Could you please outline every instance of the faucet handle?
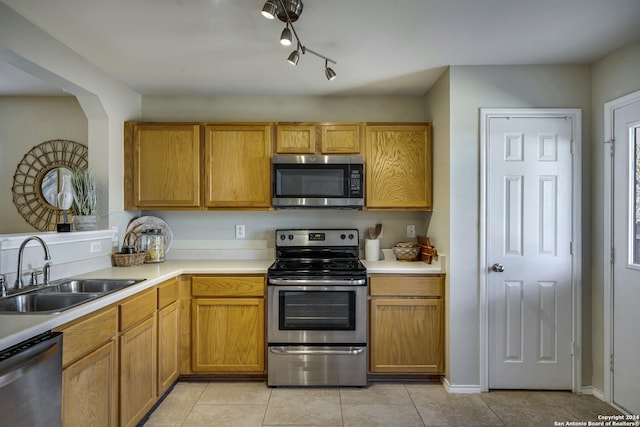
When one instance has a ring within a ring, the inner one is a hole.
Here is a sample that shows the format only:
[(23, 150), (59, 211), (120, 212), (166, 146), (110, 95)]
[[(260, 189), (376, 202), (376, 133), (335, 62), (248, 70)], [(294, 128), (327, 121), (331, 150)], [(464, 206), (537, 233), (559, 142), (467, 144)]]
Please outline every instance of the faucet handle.
[(0, 296), (4, 297), (7, 296), (7, 282), (6, 277), (4, 274), (0, 274), (0, 291), (1, 295)]
[(34, 285), (38, 286), (39, 285), (38, 280), (38, 276), (44, 273), (43, 272), (42, 270), (31, 271), (31, 284)]

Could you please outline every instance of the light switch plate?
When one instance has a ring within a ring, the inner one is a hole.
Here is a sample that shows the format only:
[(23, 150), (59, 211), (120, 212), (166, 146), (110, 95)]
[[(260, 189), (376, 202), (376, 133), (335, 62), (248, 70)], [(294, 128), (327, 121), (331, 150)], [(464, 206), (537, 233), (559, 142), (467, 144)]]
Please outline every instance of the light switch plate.
[(406, 230), (406, 237), (409, 238), (415, 238), (416, 236), (416, 230), (415, 225), (407, 225)]

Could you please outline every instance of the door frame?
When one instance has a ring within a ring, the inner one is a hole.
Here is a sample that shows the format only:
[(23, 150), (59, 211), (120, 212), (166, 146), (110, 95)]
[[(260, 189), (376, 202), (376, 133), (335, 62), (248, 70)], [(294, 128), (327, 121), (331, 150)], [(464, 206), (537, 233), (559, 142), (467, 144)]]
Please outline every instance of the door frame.
[(603, 366), (604, 372), (603, 376), (604, 384), (603, 397), (606, 402), (612, 402), (613, 395), (613, 376), (611, 360), (613, 349), (613, 341), (614, 337), (613, 324), (613, 253), (614, 249), (613, 234), (613, 161), (612, 150), (615, 145), (614, 134), (615, 125), (614, 118), (615, 111), (628, 105), (640, 101), (640, 90), (605, 103), (604, 108), (604, 133), (603, 156), (604, 184), (603, 189), (609, 189), (609, 191), (604, 191), (603, 236), (604, 251), (603, 256), (603, 319), (604, 323), (603, 334)]
[(572, 121), (572, 217), (572, 238), (573, 244), (571, 281), (572, 297), (572, 338), (571, 356), (572, 360), (572, 392), (580, 391), (582, 384), (582, 324), (581, 320), (582, 306), (582, 245), (581, 196), (582, 192), (581, 177), (582, 155), (581, 110), (573, 108), (538, 108), (534, 109), (516, 108), (480, 108), (480, 173), (479, 252), (479, 274), (480, 374), (480, 385), (482, 393), (489, 391), (489, 290), (487, 285), (489, 269), (487, 231), (488, 223), (488, 152), (490, 121), (493, 118), (564, 118)]

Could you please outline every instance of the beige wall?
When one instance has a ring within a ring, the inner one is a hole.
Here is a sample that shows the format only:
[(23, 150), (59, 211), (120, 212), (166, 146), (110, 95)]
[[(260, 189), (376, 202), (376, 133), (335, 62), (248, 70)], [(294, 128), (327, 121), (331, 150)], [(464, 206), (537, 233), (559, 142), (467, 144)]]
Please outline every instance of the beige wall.
[(592, 144), (589, 154), (592, 159), (592, 167), (591, 171), (593, 232), (591, 265), (592, 283), (592, 323), (593, 387), (602, 392), (604, 388), (604, 340), (609, 338), (605, 336), (604, 325), (604, 296), (603, 292), (604, 274), (604, 248), (609, 244), (603, 241), (603, 233), (605, 226), (603, 222), (604, 202), (604, 146), (603, 142), (610, 138), (604, 135), (604, 103), (636, 91), (640, 90), (640, 42), (612, 53), (591, 66), (592, 82)]
[[(440, 253), (448, 254), (450, 250), (450, 180), (451, 176), (449, 143), (450, 139), (450, 123), (451, 117), (450, 94), (450, 73), (447, 69), (430, 90), (425, 99), (426, 108), (425, 112), (426, 120), (433, 122), (433, 157), (434, 207), (429, 226), (429, 232), (431, 243), (437, 247)], [(450, 322), (445, 322), (445, 377), (450, 378), (449, 366), (450, 350)], [(450, 318), (450, 303), (451, 299), (448, 293), (450, 288), (450, 275), (446, 275), (445, 317)], [(449, 270), (447, 265), (444, 270)], [(450, 260), (447, 256), (446, 261)]]
[(87, 145), (87, 120), (76, 98), (71, 96), (62, 97), (0, 97), (0, 181), (3, 189), (0, 193), (0, 234), (36, 231), (20, 214), (13, 202), (11, 188), (13, 184), (13, 176), (19, 163), (25, 154), (35, 146), (45, 141), (57, 139), (71, 140)]

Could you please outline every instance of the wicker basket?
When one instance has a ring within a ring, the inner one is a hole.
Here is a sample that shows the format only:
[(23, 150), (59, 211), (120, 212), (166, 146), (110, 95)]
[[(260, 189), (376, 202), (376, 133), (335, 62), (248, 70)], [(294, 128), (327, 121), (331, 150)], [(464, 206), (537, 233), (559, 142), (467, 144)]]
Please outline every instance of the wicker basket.
[(128, 232), (123, 239), (123, 246), (135, 247), (136, 251), (135, 253), (116, 253), (112, 254), (112, 264), (116, 267), (124, 267), (142, 265), (145, 259), (146, 253), (145, 251), (139, 251), (139, 238), (140, 236), (132, 232)]
[(401, 246), (396, 245), (392, 249), (398, 260), (403, 261), (415, 261), (420, 252), (420, 247), (416, 246), (410, 247), (412, 246)]

